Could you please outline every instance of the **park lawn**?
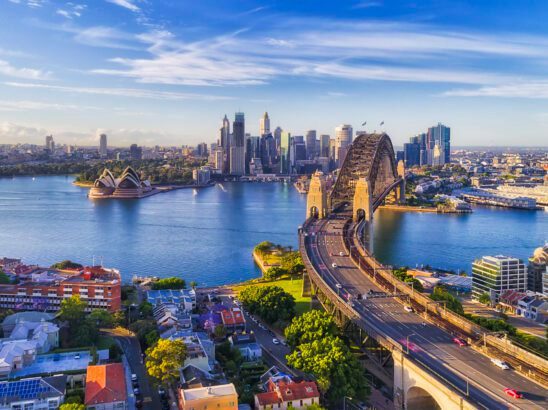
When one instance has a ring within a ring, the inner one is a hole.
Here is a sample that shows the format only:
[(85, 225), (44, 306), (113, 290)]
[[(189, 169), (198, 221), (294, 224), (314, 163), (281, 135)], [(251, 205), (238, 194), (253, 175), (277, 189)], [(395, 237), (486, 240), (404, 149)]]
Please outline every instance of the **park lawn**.
[(240, 285), (232, 286), (233, 291), (237, 293), (249, 286), (272, 286), (270, 285), (278, 286), (284, 289), (284, 291), (290, 294), (295, 298), (296, 304), (296, 312), (298, 316), (310, 310), (311, 297), (302, 297), (303, 278), (294, 278), (284, 277), (280, 279), (268, 281), (264, 280), (254, 280), (246, 282)]

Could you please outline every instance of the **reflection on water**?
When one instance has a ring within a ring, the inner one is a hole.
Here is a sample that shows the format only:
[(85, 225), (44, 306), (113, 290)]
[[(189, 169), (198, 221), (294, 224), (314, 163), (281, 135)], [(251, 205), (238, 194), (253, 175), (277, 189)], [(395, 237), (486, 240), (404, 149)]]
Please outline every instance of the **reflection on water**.
[[(140, 200), (89, 200), (86, 196), (87, 190), (71, 185), (72, 177), (50, 176), (51, 177), (0, 179), (0, 256), (22, 257), (26, 262), (48, 265), (67, 258), (91, 265), (94, 256), (103, 259), (106, 266), (119, 268), (127, 281), (133, 274), (162, 276), (177, 275), (209, 285), (237, 281), (257, 276), (259, 272), (252, 262), (251, 251), (257, 243), (265, 240), (297, 247), (296, 229), (304, 220), (306, 199), (289, 184), (229, 183), (199, 190), (197, 196), (192, 189), (171, 191)], [(504, 253), (526, 258), (548, 238), (548, 213), (481, 208), (469, 215), (441, 215), (426, 213), (407, 213), (379, 210), (374, 217), (375, 253), (386, 263), (408, 265), (425, 264), (469, 271), (472, 259), (487, 254)]]

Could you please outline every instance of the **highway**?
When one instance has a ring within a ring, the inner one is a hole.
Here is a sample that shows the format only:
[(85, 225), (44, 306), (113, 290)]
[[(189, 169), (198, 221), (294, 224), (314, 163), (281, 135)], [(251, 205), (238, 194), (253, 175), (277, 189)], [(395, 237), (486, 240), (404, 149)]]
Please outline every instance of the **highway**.
[[(305, 228), (305, 246), (307, 254), (316, 271), (333, 291), (339, 293), (341, 300), (350, 305), (359, 316), (360, 321), (400, 344), (403, 350), (417, 363), (427, 367), (429, 372), (437, 374), (438, 378), (444, 379), (463, 392), (468, 392), (470, 400), (487, 409), (548, 409), (548, 393), (547, 389), (512, 370), (502, 370), (491, 363), (490, 359), (469, 347), (461, 347), (453, 342), (454, 335), (450, 334), (424, 319), (416, 313), (406, 311), (400, 298), (369, 298), (365, 300), (358, 300), (357, 295), (373, 291), (384, 292), (368, 276), (359, 269), (347, 254), (344, 245), (342, 233), (345, 220), (336, 218), (336, 214), (327, 219), (311, 221)], [(521, 400), (507, 396), (503, 388), (514, 388), (525, 396)], [(349, 293), (353, 301), (345, 302)]]

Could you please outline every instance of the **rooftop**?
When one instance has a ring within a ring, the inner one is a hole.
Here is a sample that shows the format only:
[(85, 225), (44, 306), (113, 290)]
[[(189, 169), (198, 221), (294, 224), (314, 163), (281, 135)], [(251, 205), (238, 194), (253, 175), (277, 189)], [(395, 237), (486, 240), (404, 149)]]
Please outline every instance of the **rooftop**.
[(237, 395), (234, 385), (232, 383), (228, 384), (222, 385), (198, 388), (194, 389), (182, 390), (182, 395), (185, 401), (188, 401), (204, 399), (215, 397), (220, 397), (224, 396)]
[(113, 364), (90, 366), (87, 369), (85, 396), (85, 402), (86, 406), (104, 403), (111, 403), (127, 400), (127, 395), (124, 368), (121, 363), (111, 363)]
[(67, 378), (66, 375), (59, 375), (45, 378), (32, 378), (9, 382), (8, 381), (0, 382), (0, 403), (5, 404), (10, 404), (14, 402), (25, 400), (43, 399), (51, 397), (57, 397), (65, 394)]

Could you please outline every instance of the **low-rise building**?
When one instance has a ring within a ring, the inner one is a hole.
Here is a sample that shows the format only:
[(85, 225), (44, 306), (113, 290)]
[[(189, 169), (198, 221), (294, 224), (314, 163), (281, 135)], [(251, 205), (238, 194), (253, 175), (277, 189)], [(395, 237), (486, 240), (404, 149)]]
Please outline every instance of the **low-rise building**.
[(121, 308), (121, 277), (118, 270), (95, 267), (87, 267), (77, 272), (70, 272), (48, 269), (34, 270), (25, 280), (20, 276), (21, 281), (17, 284), (0, 284), (0, 308), (19, 310), (59, 311), (62, 299), (77, 295), (87, 302), (87, 310), (102, 309), (114, 312)]
[(474, 261), (472, 265), (472, 294), (475, 299), (479, 299), (482, 294), (487, 293), (490, 297), (492, 301), (498, 301), (499, 296), (506, 290), (513, 290), (524, 293), (527, 289), (527, 274), (525, 264), (519, 259), (501, 255), (496, 256), (485, 256), (481, 259)]
[(147, 291), (147, 301), (153, 305), (156, 306), (163, 304), (172, 304), (177, 305), (180, 310), (190, 312), (196, 307), (196, 293), (194, 289), (165, 289), (161, 290), (151, 290)]
[(236, 410), (238, 409), (238, 398), (236, 390), (233, 384), (228, 384), (190, 389), (179, 389), (179, 409), (184, 410), (211, 409)]
[(238, 334), (232, 335), (228, 338), (231, 345), (239, 350), (244, 360), (249, 361), (254, 361), (260, 359), (262, 356), (262, 350), (260, 346), (256, 341), (255, 337), (253, 333), (246, 334)]
[(38, 377), (23, 379), (15, 381), (8, 381), (0, 382), (0, 410), (46, 410), (57, 409), (64, 401), (66, 390), (67, 380), (67, 376), (63, 375), (58, 375), (45, 378)]
[(220, 312), (223, 324), (226, 329), (230, 331), (244, 331), (246, 327), (246, 322), (244, 316), (239, 308), (228, 308), (230, 309), (225, 309)]
[(89, 366), (87, 370), (84, 404), (88, 410), (124, 410), (128, 408), (127, 399), (127, 391), (124, 367), (121, 363), (112, 363), (112, 364)]
[(304, 409), (313, 404), (319, 404), (320, 396), (316, 383), (307, 381), (296, 382), (286, 375), (275, 377), (270, 377), (265, 386), (266, 392), (255, 394), (255, 409), (260, 410), (267, 410), (278, 409), (285, 410), (289, 408), (298, 409)]

